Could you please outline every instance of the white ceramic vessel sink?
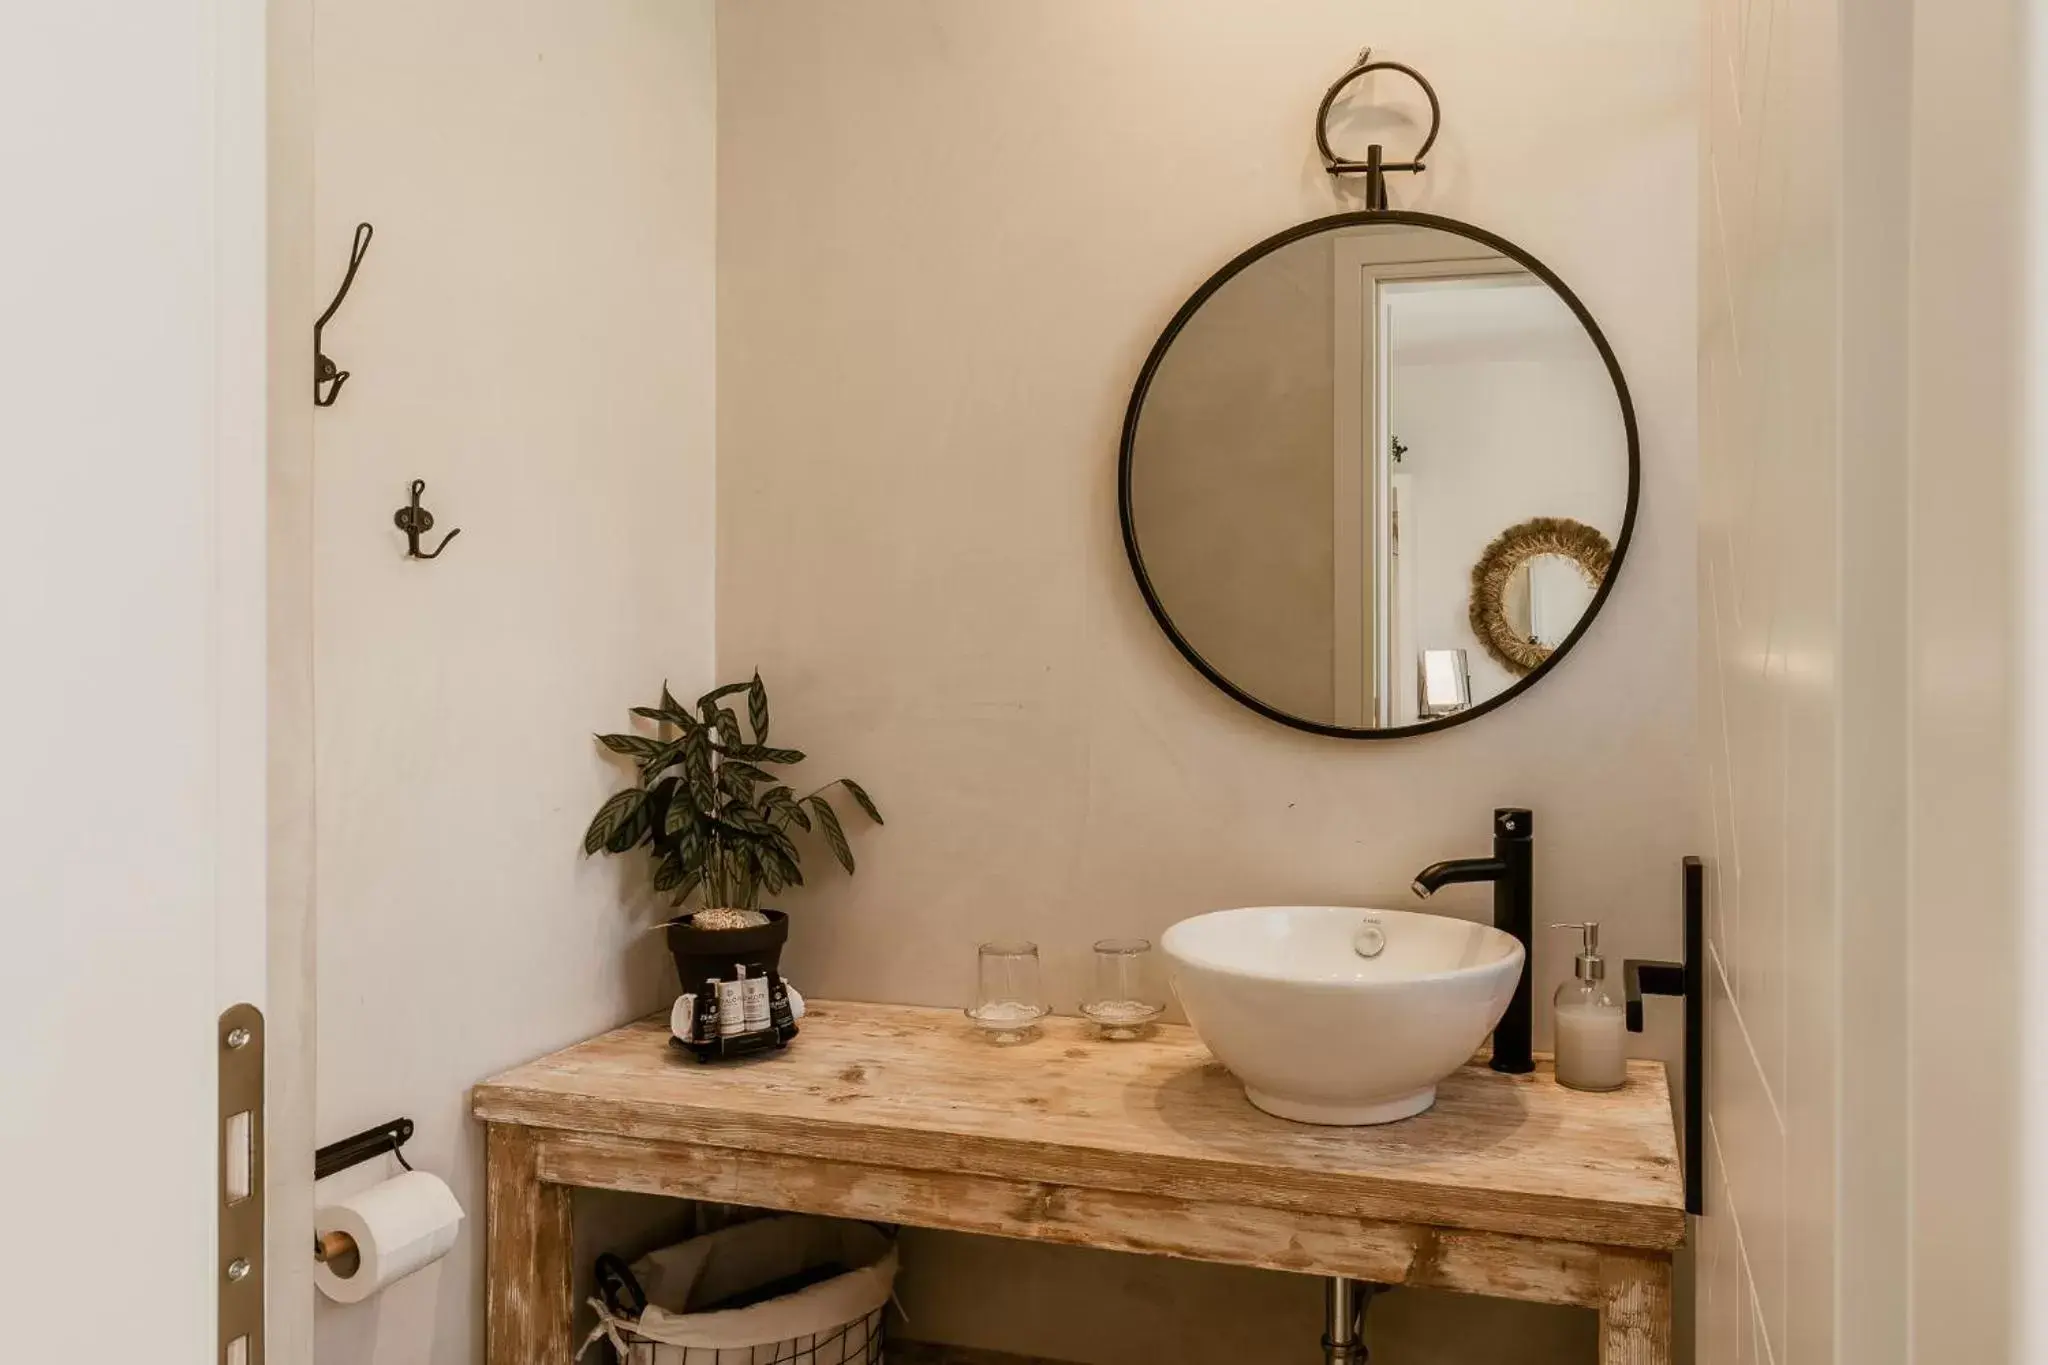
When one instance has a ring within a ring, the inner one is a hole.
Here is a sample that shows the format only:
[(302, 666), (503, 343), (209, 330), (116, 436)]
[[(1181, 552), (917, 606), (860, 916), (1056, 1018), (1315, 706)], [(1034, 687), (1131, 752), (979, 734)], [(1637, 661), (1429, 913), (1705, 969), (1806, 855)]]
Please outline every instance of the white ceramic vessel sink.
[[(1355, 908), (1296, 906), (1220, 910), (1179, 921), (1162, 936), (1174, 990), (1202, 1042), (1242, 1081), (1252, 1104), (1279, 1117), (1317, 1124), (1360, 1125), (1390, 1122), (1423, 1112), (1434, 1102), (1436, 1083), (1469, 1059), (1505, 1011), (1522, 967), (1524, 951), (1512, 936), (1488, 926), (1436, 915)], [(1368, 916), (1376, 921), (1384, 944), (1376, 956), (1362, 956), (1356, 942)]]

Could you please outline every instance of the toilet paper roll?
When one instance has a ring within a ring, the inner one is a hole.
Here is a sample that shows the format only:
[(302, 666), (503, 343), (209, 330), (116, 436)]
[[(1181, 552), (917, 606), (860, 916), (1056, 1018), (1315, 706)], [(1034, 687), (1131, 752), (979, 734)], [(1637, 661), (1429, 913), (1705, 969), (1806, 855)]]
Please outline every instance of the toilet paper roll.
[(338, 1275), (330, 1262), (316, 1265), (316, 1281), (321, 1292), (338, 1303), (356, 1303), (444, 1256), (453, 1247), (464, 1213), (453, 1193), (441, 1178), (414, 1170), (315, 1211), (316, 1235), (339, 1230), (354, 1239), (360, 1259), (352, 1274)]

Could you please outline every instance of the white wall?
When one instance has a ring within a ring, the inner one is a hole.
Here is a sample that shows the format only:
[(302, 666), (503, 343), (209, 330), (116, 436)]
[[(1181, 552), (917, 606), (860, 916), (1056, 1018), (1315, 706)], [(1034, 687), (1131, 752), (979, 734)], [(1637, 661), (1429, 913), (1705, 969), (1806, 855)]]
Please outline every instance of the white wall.
[[(820, 877), (797, 898), (789, 966), (806, 990), (863, 998), (961, 1004), (978, 938), (1023, 932), (1043, 944), (1055, 1004), (1075, 1007), (1092, 938), (1158, 930), (1213, 905), (1387, 898), (1431, 859), (1484, 851), (1492, 806), (1526, 800), (1539, 812), (1538, 901), (1547, 918), (1601, 918), (1616, 958), (1679, 952), (1678, 861), (1694, 848), (1695, 14), (1631, 0), (1383, 4), (1367, 16), (1347, 0), (1252, 6), (1215, 0), (1098, 0), (1085, 6), (989, 0), (876, 0), (857, 6), (735, 0), (720, 8), (719, 669), (761, 668), (776, 696), (778, 732), (872, 788), (890, 824), (858, 834), (860, 875)], [(1464, 217), (1516, 239), (1573, 285), (1615, 345), (1643, 418), (1644, 489), (1638, 540), (1602, 619), (1550, 680), (1481, 722), (1422, 740), (1347, 744), (1286, 731), (1237, 706), (1190, 671), (1148, 618), (1118, 544), (1114, 484), (1117, 432), (1136, 369), (1171, 313), (1214, 268), (1260, 236), (1337, 205), (1309, 137), (1317, 98), (1364, 41), (1427, 72), (1448, 112), (1428, 176), (1393, 183), (1395, 202)], [(1023, 1246), (913, 1237), (904, 1295), (917, 1333), (1085, 1361), (1314, 1359), (1321, 1292), (1312, 1281)], [(1384, 1362), (1584, 1360), (1592, 1350), (1591, 1316), (1404, 1293), (1377, 1308)], [(1568, 945), (1538, 944), (1536, 996), (1545, 1000), (1568, 966)], [(1644, 1049), (1676, 1055), (1674, 1008)], [(1484, 915), (1484, 890), (1443, 897), (1449, 911)]]
[[(482, 1355), (481, 1134), (468, 1116), (467, 1089), (485, 1076), (650, 1009), (671, 986), (640, 868), (582, 859), (579, 838), (591, 812), (622, 778), (589, 738), (653, 699), (663, 679), (699, 691), (711, 676), (714, 63), (709, 0), (614, 0), (566, 5), (539, 0), (320, 0), (318, 19), (318, 272), (323, 297), (338, 279), (356, 221), (373, 220), (377, 233), (354, 291), (327, 335), (328, 353), (353, 374), (336, 407), (318, 414), (314, 605), (318, 799), (319, 1141), (404, 1113), (419, 1123), (411, 1159), (450, 1178), (471, 1216), (452, 1256), (360, 1307), (321, 1306), (317, 1346), (324, 1365), (466, 1365)], [(463, 533), (434, 563), (409, 562), (391, 518), (417, 476), (438, 526)]]
[[(2028, 125), (2028, 105), (2048, 79), (2038, 5), (2024, 0), (1916, 0), (1911, 18), (1909, 280), (1900, 335), (1907, 343), (1905, 519), (1908, 604), (1904, 810), (1909, 825), (1907, 932), (1901, 945), (1909, 1020), (1904, 1041), (1910, 1204), (1907, 1323), (1912, 1361), (2041, 1359), (2048, 1318), (2040, 1261), (2022, 1262), (2020, 1190), (2041, 1187), (2042, 1145), (2022, 1146), (2022, 1105), (2039, 1106), (2043, 1036), (2023, 1031), (2021, 1002), (2039, 996), (2040, 983), (2023, 972), (2020, 947), (2041, 945), (2047, 905), (2022, 899), (2022, 861), (2039, 878), (2044, 771), (2020, 767), (2022, 742), (2039, 743), (2048, 703), (2040, 684), (2042, 579), (2031, 573), (2043, 528), (2024, 519), (2025, 492), (2040, 506), (2042, 409), (2043, 232), (2040, 124)], [(1891, 176), (1876, 179), (1853, 221), (1898, 210), (1896, 158)], [(1905, 77), (1895, 62), (1872, 73), (1896, 92)], [(1892, 17), (1880, 36), (1892, 41), (1900, 31)]]

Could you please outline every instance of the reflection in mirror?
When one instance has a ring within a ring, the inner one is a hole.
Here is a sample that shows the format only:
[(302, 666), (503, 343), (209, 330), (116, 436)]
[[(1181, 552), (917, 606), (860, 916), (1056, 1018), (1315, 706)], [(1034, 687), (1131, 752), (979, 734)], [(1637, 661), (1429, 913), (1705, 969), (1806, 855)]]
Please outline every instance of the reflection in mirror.
[(1462, 649), (1424, 650), (1418, 669), (1419, 709), (1422, 716), (1431, 718), (1450, 715), (1470, 707), (1470, 683), (1466, 652)]
[(1547, 652), (1561, 643), (1583, 614), (1597, 589), (1597, 581), (1581, 570), (1577, 563), (1561, 555), (1544, 553), (1517, 566), (1509, 581), (1503, 608), (1511, 627), (1518, 635)]
[[(1473, 622), (1474, 568), (1503, 529), (1546, 517), (1588, 527), (1606, 543), (1619, 536), (1630, 501), (1632, 460), (1622, 400), (1605, 358), (1571, 306), (1519, 261), (1472, 237), (1409, 221), (1340, 221), (1260, 254), (1218, 284), (1163, 342), (1126, 432), (1126, 525), (1155, 609), (1207, 668), (1261, 707), (1316, 726), (1365, 732), (1410, 726), (1465, 708), (1424, 695), (1431, 655), (1464, 650), (1471, 706), (1514, 688), (1531, 668), (1507, 661)], [(1583, 560), (1563, 551), (1523, 563), (1502, 597), (1516, 635), (1548, 654), (1572, 635), (1594, 600), (1608, 561), (1588, 580)]]
[(1490, 543), (1472, 572), (1468, 620), (1471, 628), (1498, 665), (1517, 677), (1529, 673), (1567, 639), (1589, 608), (1612, 562), (1612, 549), (1606, 537), (1595, 528), (1570, 518), (1535, 518), (1507, 529)]

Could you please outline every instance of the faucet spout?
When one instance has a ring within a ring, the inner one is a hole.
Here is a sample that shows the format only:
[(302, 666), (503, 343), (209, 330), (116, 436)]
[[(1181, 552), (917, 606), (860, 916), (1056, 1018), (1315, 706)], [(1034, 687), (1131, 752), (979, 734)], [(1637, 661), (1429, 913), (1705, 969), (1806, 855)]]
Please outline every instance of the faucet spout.
[(1430, 865), (1415, 876), (1411, 889), (1418, 898), (1426, 899), (1443, 886), (1456, 883), (1497, 882), (1510, 874), (1506, 860), (1494, 857), (1444, 860)]

